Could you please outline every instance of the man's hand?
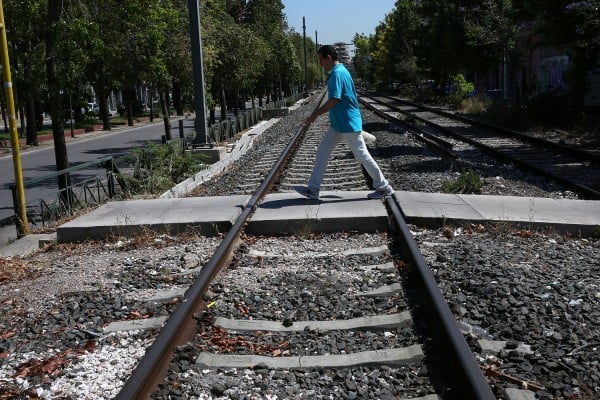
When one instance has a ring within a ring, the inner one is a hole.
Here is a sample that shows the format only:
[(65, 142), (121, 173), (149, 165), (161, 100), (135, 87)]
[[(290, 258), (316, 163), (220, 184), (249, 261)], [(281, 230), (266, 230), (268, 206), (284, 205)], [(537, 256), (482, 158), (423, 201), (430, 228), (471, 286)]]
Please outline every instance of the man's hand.
[(339, 101), (339, 99), (335, 98), (331, 98), (320, 108), (314, 111), (308, 116), (304, 122), (305, 127), (315, 121), (318, 116), (327, 112), (333, 108)]

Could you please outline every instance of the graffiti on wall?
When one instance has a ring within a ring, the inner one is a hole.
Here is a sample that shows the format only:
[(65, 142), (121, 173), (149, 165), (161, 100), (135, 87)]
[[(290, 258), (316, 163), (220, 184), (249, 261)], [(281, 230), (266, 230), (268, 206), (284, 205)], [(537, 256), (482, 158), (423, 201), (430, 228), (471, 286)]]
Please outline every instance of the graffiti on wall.
[(566, 88), (563, 78), (564, 72), (568, 69), (569, 63), (569, 58), (567, 55), (548, 57), (542, 60), (538, 73), (536, 81), (536, 95), (544, 93), (560, 91)]

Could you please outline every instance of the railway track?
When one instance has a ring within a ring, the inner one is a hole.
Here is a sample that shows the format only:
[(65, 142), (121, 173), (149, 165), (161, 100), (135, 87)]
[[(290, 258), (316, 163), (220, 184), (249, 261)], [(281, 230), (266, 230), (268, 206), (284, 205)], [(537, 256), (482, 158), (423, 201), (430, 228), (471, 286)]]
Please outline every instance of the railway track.
[[(125, 391), (145, 380), (129, 375), (148, 345), (160, 346), (161, 352), (148, 351), (146, 357), (173, 359), (159, 368), (152, 362), (147, 370), (151, 388), (145, 389), (153, 399), (304, 398), (427, 398), (478, 398), (457, 393), (451, 384), (466, 379), (449, 377), (447, 366), (459, 364), (447, 338), (430, 335), (441, 331), (434, 306), (424, 300), (425, 285), (402, 237), (414, 237), (428, 265), (449, 304), (470, 350), (464, 353), (477, 358), (477, 377), (481, 365), (497, 398), (510, 399), (504, 390), (527, 387), (544, 400), (563, 398), (586, 400), (596, 398), (599, 385), (594, 370), (598, 342), (597, 281), (598, 243), (584, 238), (563, 238), (501, 228), (498, 232), (468, 225), (431, 230), (414, 226), (405, 235), (395, 222), (387, 232), (312, 234), (309, 223), (297, 235), (286, 237), (256, 236), (244, 233), (219, 238), (162, 236), (138, 239), (139, 249), (127, 238), (99, 243), (86, 258), (86, 246), (46, 252), (37, 257), (44, 266), (39, 271), (52, 270), (53, 286), (67, 286), (56, 295), (44, 296), (37, 281), (18, 287), (25, 298), (29, 285), (34, 292), (13, 317), (7, 304), (19, 304), (8, 286), (0, 326), (12, 335), (0, 339), (0, 349), (9, 349), (0, 371), (1, 384), (26, 385), (41, 398), (86, 398), (113, 398), (145, 398)], [(244, 194), (253, 199), (242, 212), (251, 216), (257, 190), (285, 191), (306, 181), (312, 163), (311, 148), (317, 145), (325, 123), (307, 131), (301, 143), (290, 144), (296, 133), (293, 128), (314, 103), (283, 119), (254, 141), (250, 151), (225, 173), (198, 188), (196, 195)], [(439, 178), (453, 175), (451, 164), (392, 125), (363, 110), (367, 129), (378, 134), (377, 145), (371, 150), (395, 188), (405, 190), (438, 191)], [(425, 357), (402, 365), (393, 359), (378, 358), (379, 364), (305, 368), (271, 368), (261, 358), (255, 368), (223, 368), (207, 365), (225, 355), (293, 360), (318, 356), (331, 362), (349, 354), (419, 346)], [(325, 178), (326, 190), (365, 190), (369, 184), (345, 147), (339, 146)], [(28, 361), (28, 353), (35, 350), (45, 365), (63, 366), (63, 374), (22, 380), (26, 371), (35, 372), (36, 361)], [(158, 331), (167, 317), (188, 321), (188, 329), (170, 328), (171, 347), (163, 347), (165, 330)], [(154, 319), (155, 329), (107, 333), (107, 324), (143, 326)], [(94, 348), (81, 357), (70, 355), (87, 341)], [(287, 161), (288, 168), (279, 173), (271, 173), (274, 163)], [(508, 167), (493, 165), (494, 173), (509, 177)], [(279, 156), (288, 146), (298, 150), (287, 159)], [(490, 160), (479, 156), (470, 163), (485, 166)], [(408, 310), (411, 320), (390, 321)], [(73, 365), (56, 362), (63, 352)], [(380, 289), (379, 297), (364, 295)], [(503, 184), (515, 185), (520, 182), (506, 179)], [(256, 324), (270, 322), (258, 332)], [(340, 321), (354, 323), (341, 329)], [(216, 252), (225, 258), (217, 262)]]
[[(171, 362), (172, 354), (185, 341), (186, 357), (175, 357), (196, 369), (191, 385), (199, 392), (225, 395), (235, 377), (222, 375), (222, 369), (247, 370), (251, 380), (280, 380), (290, 398), (350, 398), (360, 396), (371, 398), (411, 398), (429, 395), (447, 399), (456, 398), (491, 399), (495, 398), (434, 280), (417, 248), (394, 200), (386, 200), (395, 233), (362, 234), (343, 232), (332, 235), (311, 235), (309, 226), (304, 235), (285, 238), (255, 237), (243, 234), (243, 226), (262, 197), (274, 184), (284, 190), (307, 179), (323, 127), (316, 127), (305, 136), (305, 128), (300, 128), (260, 185), (239, 218), (186, 294), (117, 397), (121, 399), (146, 398), (157, 386), (177, 387), (182, 367)], [(340, 146), (334, 156), (340, 166), (326, 176), (323, 189), (364, 190), (369, 184), (347, 148)], [(404, 281), (416, 277), (424, 290), (410, 297), (405, 293)], [(234, 397), (277, 396), (258, 385), (248, 393), (235, 392)], [(301, 376), (307, 374), (319, 377), (309, 385), (302, 384)], [(169, 370), (164, 384), (161, 371)], [(420, 315), (418, 323), (413, 322), (412, 314)], [(290, 156), (289, 169), (282, 172)]]
[(487, 124), (441, 110), (393, 97), (364, 92), (360, 99), (364, 105), (373, 111), (403, 124), (407, 129), (415, 131), (417, 137), (425, 137), (430, 141), (435, 143), (453, 157), (459, 157), (461, 151), (471, 151), (457, 142), (466, 143), (490, 154), (497, 159), (513, 164), (522, 169), (553, 180), (588, 199), (600, 199), (600, 154), (567, 146)]

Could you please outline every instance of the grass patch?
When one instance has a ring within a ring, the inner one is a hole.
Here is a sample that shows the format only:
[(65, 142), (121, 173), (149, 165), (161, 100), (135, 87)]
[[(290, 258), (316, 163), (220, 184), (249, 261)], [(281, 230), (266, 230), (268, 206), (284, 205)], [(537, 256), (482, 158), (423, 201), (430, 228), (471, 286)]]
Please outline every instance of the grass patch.
[(453, 180), (449, 180), (442, 182), (442, 191), (445, 193), (479, 193), (481, 189), (484, 185), (484, 182), (476, 171), (471, 170), (467, 170), (460, 173), (457, 179)]
[(134, 195), (147, 194), (159, 194), (171, 188), (177, 184), (198, 172), (205, 167), (205, 157), (197, 153), (182, 151), (179, 144), (174, 142), (170, 144), (163, 145), (150, 142), (143, 147), (135, 148), (126, 161), (131, 163), (134, 166), (132, 175), (123, 175), (129, 192)]
[(480, 115), (485, 113), (490, 107), (492, 103), (485, 95), (479, 94), (478, 95), (462, 100), (462, 101), (457, 109), (458, 112), (469, 115)]

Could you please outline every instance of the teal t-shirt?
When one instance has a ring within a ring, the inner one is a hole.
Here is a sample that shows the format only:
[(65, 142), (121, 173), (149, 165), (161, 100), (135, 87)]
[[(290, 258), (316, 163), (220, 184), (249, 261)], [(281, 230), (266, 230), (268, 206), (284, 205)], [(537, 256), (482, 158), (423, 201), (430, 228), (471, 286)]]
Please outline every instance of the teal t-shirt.
[(331, 70), (328, 79), (328, 93), (329, 99), (335, 98), (340, 101), (329, 111), (330, 124), (333, 128), (340, 133), (355, 132), (362, 132), (362, 121), (359, 106), (355, 89), (351, 76), (347, 69), (339, 62)]

